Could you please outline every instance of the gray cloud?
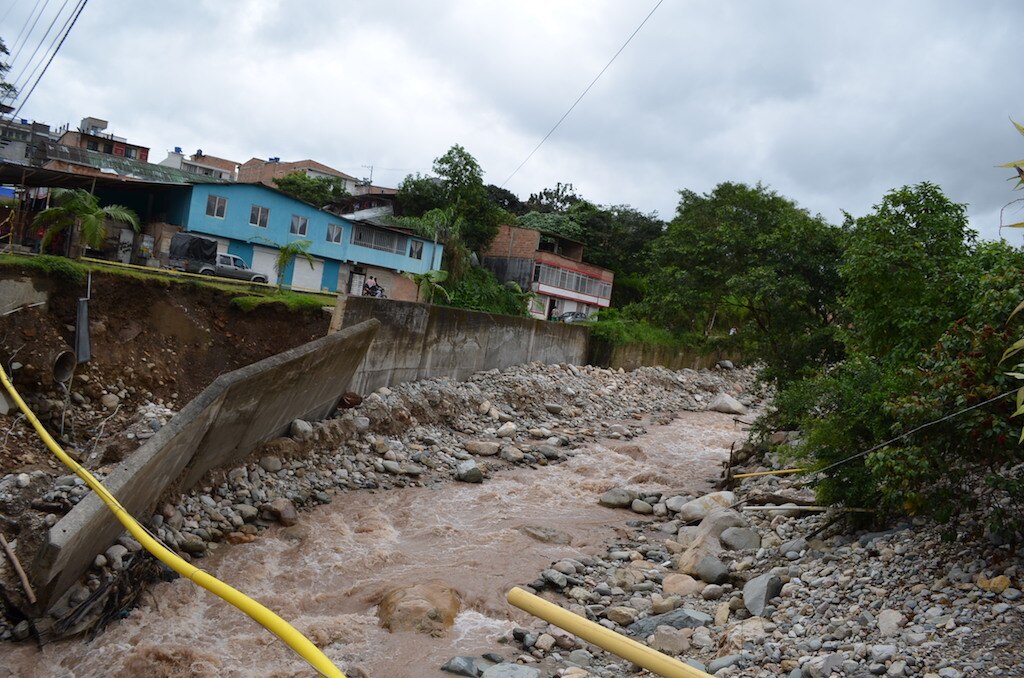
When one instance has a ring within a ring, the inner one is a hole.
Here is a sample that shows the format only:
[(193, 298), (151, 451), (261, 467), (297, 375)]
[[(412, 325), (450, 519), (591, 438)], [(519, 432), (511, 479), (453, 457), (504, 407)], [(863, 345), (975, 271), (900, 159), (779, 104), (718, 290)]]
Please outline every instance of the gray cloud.
[[(1006, 116), (1024, 117), (1015, 38), (1024, 7), (1011, 0), (977, 3), (913, 1), (831, 4), (794, 0), (770, 3), (667, 0), (557, 132), (508, 185), (523, 197), (555, 182), (572, 182), (585, 197), (604, 204), (625, 203), (671, 218), (680, 187), (704, 192), (724, 180), (762, 182), (837, 223), (843, 210), (862, 215), (891, 188), (924, 180), (936, 181), (955, 200), (968, 203), (973, 226), (995, 238), (1000, 206), (1017, 197), (995, 164), (1024, 156), (1024, 142), (1011, 127)], [(243, 161), (251, 156), (312, 157), (357, 175), (373, 163), (377, 180), (396, 184), (408, 171), (424, 170), (453, 143), (462, 143), (478, 158), (493, 183), (504, 181), (640, 22), (650, 7), (610, 2), (346, 2), (108, 2), (91, 4), (22, 115), (58, 124), (93, 114), (110, 119), (112, 131), (152, 147), (156, 161), (175, 144)], [(30, 7), (14, 7), (0, 32), (10, 42)]]

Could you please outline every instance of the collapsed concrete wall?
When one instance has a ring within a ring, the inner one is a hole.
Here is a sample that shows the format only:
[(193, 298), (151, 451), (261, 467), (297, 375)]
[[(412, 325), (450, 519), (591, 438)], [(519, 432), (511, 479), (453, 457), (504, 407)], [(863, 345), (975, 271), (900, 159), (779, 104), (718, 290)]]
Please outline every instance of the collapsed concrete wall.
[[(234, 465), (244, 459), (258, 444), (284, 434), (294, 418), (321, 420), (334, 410), (366, 353), (381, 323), (369, 320), (218, 377), (165, 426), (123, 462), (102, 482), (132, 515), (145, 516), (168, 486), (176, 481), (184, 491), (190, 488), (210, 469)], [(124, 528), (94, 493), (89, 495), (53, 526), (29, 570), (42, 611), (84, 573), (96, 555), (112, 544)]]
[(372, 318), (380, 320), (381, 328), (352, 381), (352, 390), (365, 394), (382, 386), (442, 376), (463, 380), (476, 372), (531, 362), (583, 364), (587, 356), (588, 331), (585, 327), (408, 302), (342, 295), (338, 299), (331, 325), (332, 333)]

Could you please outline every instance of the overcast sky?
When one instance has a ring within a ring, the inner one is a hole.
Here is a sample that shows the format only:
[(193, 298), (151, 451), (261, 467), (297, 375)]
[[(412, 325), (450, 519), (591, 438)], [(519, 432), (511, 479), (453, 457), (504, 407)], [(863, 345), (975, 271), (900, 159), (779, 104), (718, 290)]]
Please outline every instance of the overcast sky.
[[(1019, 53), (1024, 4), (1015, 0), (981, 2), (666, 1), (557, 131), (506, 186), (522, 198), (558, 181), (572, 183), (581, 195), (600, 204), (627, 204), (671, 219), (682, 187), (704, 193), (723, 181), (761, 182), (838, 224), (844, 210), (861, 216), (891, 188), (924, 180), (936, 182), (956, 201), (968, 203), (972, 225), (986, 237), (996, 238), (1000, 207), (1020, 196), (997, 164), (1024, 157), (1024, 139), (1013, 130), (1008, 117), (1024, 120), (1024, 72)], [(152, 149), (150, 159), (159, 162), (174, 145), (243, 162), (251, 157), (311, 158), (362, 178), (373, 164), (376, 184), (395, 186), (411, 171), (428, 172), (434, 159), (459, 142), (479, 160), (488, 183), (502, 184), (601, 69), (656, 3), (597, 0), (376, 2), (91, 0), (58, 56), (20, 115), (57, 126), (90, 115), (111, 121), (109, 131)], [(0, 2), (0, 34), (10, 48), (36, 2)], [(61, 0), (49, 0), (40, 28), (56, 12)], [(1017, 204), (1007, 210), (1007, 222), (1024, 220)], [(17, 79), (27, 48), (7, 77)], [(1008, 237), (1020, 245), (1020, 230)]]

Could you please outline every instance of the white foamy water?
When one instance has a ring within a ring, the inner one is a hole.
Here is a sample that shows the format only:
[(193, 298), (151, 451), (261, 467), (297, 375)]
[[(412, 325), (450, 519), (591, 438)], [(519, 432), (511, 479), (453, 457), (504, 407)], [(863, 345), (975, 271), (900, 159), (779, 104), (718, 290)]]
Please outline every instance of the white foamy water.
[[(498, 473), (479, 486), (452, 482), (436, 489), (414, 488), (335, 495), (333, 503), (302, 515), (301, 525), (267, 530), (254, 543), (222, 547), (199, 564), (210, 573), (247, 593), (292, 623), (344, 670), (357, 666), (374, 678), (417, 678), (447, 675), (438, 668), (452, 656), (504, 650), (497, 642), (513, 625), (531, 623), (529, 616), (504, 602), (507, 589), (536, 579), (540, 571), (558, 559), (600, 552), (626, 521), (639, 517), (627, 511), (603, 508), (595, 502), (601, 493), (616, 485), (697, 493), (709, 491), (732, 442), (743, 437), (728, 414), (690, 412), (634, 441), (600, 444), (560, 465), (536, 469), (512, 468)], [(231, 606), (185, 580), (153, 585), (127, 619), (113, 624), (94, 642), (64, 641), (38, 649), (29, 645), (3, 645), (1, 664), (20, 676), (273, 676), (313, 676), (313, 670), (278, 639)], [(435, 578), (445, 580), (463, 596), (463, 610), (445, 637), (433, 638), (411, 632), (390, 633), (376, 626), (375, 603), (389, 588)], [(521, 530), (527, 526), (551, 528), (571, 535), (571, 545), (536, 542)]]

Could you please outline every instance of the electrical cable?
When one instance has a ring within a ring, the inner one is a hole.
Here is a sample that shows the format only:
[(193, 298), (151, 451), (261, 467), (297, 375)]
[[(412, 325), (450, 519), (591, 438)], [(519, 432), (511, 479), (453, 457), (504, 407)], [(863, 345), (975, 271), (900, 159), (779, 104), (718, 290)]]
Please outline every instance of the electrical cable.
[[(35, 59), (37, 53), (49, 36), (58, 19), (62, 15), (70, 0), (65, 0), (60, 8), (54, 16), (42, 37), (30, 56), (22, 72), (13, 82), (15, 89), (12, 98), (16, 99), (16, 92), (20, 90), (35, 74), (42, 62), (41, 58), (24, 79), (24, 83), (19, 83), (30, 65)], [(56, 35), (44, 53), (44, 57), (52, 48), (57, 38)], [(65, 20), (65, 27), (67, 24), (67, 20)]]
[[(58, 19), (68, 5), (71, 0), (65, 0), (57, 11), (35, 49), (33, 50), (28, 62), (22, 72), (13, 82), (14, 89), (5, 99), (9, 98), (13, 103), (17, 98), (17, 94), (36, 74), (43, 62), (42, 57), (38, 60), (30, 73), (26, 74), (31, 64), (35, 60), (40, 48), (49, 36)], [(44, 58), (50, 51), (57, 40), (61, 32), (67, 28), (72, 16), (75, 12), (74, 8), (68, 16), (60, 29), (50, 42), (50, 44), (43, 53)], [(24, 75), (25, 77), (25, 82), (20, 82)]]
[(812, 471), (811, 475), (819, 474), (847, 463), (855, 459), (866, 456), (871, 453), (889, 445), (917, 432), (965, 413), (1017, 393), (1019, 389), (1015, 389), (1004, 393), (935, 420), (928, 422), (902, 434), (866, 450), (855, 454), (819, 469)]
[(532, 157), (541, 147), (586, 95), (646, 23), (665, 0), (659, 0), (643, 20), (631, 34), (619, 49), (569, 108), (548, 132), (538, 144), (500, 186), (504, 187)]
[(16, 63), (21, 52), (28, 43), (31, 36), (35, 29), (35, 27), (45, 11), (50, 1), (51, 0), (45, 0), (43, 3), (38, 15), (37, 15), (28, 31), (25, 35), (23, 40), (12, 57), (12, 65)]
[(81, 0), (77, 12), (72, 19), (69, 25), (46, 64), (46, 65), (22, 100), (14, 113), (11, 117), (12, 121), (18, 118), (18, 115), (49, 67), (67, 38), (82, 12), (87, 4), (88, 0)]
[(36, 0), (36, 2), (30, 13), (26, 18), (26, 19), (13, 43), (11, 43), (10, 48), (12, 52), (17, 48), (33, 16), (40, 5), (41, 0)]

